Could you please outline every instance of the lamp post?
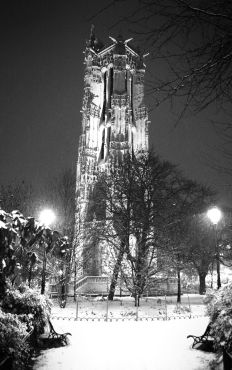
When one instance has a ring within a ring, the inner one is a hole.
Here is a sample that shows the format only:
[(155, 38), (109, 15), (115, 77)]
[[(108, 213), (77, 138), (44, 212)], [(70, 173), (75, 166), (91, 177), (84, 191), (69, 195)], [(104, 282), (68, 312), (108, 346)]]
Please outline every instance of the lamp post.
[(222, 217), (222, 213), (221, 210), (216, 207), (212, 207), (214, 208), (209, 209), (207, 213), (207, 215), (214, 227), (215, 243), (216, 257), (217, 275), (217, 288), (218, 290), (221, 286), (220, 271), (220, 257), (218, 245), (217, 240), (217, 225), (219, 221), (220, 221)]
[[(39, 216), (39, 220), (44, 227), (47, 227), (53, 223), (56, 217), (55, 218), (55, 214), (52, 210), (48, 209), (45, 209), (41, 211)], [(46, 248), (46, 244), (42, 237), (40, 244), (43, 248), (43, 265), (42, 269), (41, 288), (41, 294), (44, 294), (45, 290), (46, 276), (46, 265), (47, 259)]]

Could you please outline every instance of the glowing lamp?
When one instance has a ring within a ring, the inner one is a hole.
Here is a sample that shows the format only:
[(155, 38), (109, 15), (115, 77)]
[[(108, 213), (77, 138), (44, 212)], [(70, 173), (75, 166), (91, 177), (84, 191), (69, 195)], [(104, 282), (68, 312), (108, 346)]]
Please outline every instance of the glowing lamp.
[(212, 207), (214, 208), (209, 209), (207, 213), (207, 217), (209, 218), (212, 223), (212, 224), (217, 225), (219, 221), (220, 221), (222, 217), (222, 213), (221, 210), (216, 207)]
[(45, 209), (41, 211), (39, 216), (39, 220), (43, 225), (48, 226), (52, 224), (55, 220), (56, 217), (54, 212), (50, 209)]

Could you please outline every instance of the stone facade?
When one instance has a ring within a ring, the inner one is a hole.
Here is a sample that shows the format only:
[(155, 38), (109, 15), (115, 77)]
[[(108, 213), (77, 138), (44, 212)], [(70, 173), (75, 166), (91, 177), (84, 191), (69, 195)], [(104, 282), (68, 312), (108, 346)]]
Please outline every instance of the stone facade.
[[(80, 278), (84, 276), (99, 276), (104, 275), (103, 261), (102, 257), (104, 246), (100, 245), (93, 239), (89, 241), (88, 230), (94, 228), (94, 223), (104, 222), (104, 218), (94, 206), (94, 188), (99, 171), (107, 171), (117, 160), (122, 160), (125, 153), (137, 154), (148, 150), (148, 116), (147, 109), (144, 103), (144, 80), (145, 66), (143, 61), (144, 57), (130, 45), (131, 39), (125, 40), (120, 36), (116, 39), (110, 36), (111, 44), (107, 47), (98, 41), (92, 27), (90, 38), (86, 45), (84, 62), (85, 66), (84, 83), (84, 92), (82, 110), (82, 134), (80, 135), (77, 168), (77, 200), (75, 242), (75, 257), (79, 265), (78, 274)], [(86, 252), (90, 252), (91, 258), (85, 261)]]

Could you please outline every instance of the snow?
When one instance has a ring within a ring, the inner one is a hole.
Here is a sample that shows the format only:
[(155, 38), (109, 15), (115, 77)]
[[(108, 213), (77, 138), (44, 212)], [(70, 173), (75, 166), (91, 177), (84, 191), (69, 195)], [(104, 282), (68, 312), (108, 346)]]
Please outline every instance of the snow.
[(6, 223), (0, 220), (0, 228), (5, 229), (7, 229)]
[(43, 351), (36, 361), (34, 366), (34, 370), (111, 370), (171, 370), (205, 370), (209, 369), (209, 361), (214, 358), (214, 354), (191, 349), (192, 340), (186, 338), (188, 334), (202, 334), (207, 326), (208, 320), (205, 316), (204, 318), (171, 320), (165, 321), (137, 321), (112, 322), (96, 321), (90, 322), (67, 320), (52, 320), (56, 330), (60, 332), (72, 332), (69, 346), (55, 348)]
[[(72, 333), (69, 346), (54, 348), (42, 351), (35, 363), (34, 370), (128, 370), (205, 370), (210, 369), (209, 362), (215, 358), (215, 354), (191, 349), (192, 339), (187, 339), (188, 334), (202, 335), (208, 325), (208, 317), (204, 316), (205, 310), (201, 296), (189, 296), (182, 297), (184, 310), (179, 314), (175, 303), (176, 298), (153, 298), (143, 299), (138, 313), (139, 321), (135, 321), (136, 309), (131, 298), (126, 298), (110, 302), (108, 313), (109, 322), (103, 321), (107, 302), (96, 299), (84, 299), (79, 297), (78, 320), (75, 320), (76, 310), (75, 304), (70, 301), (64, 310), (55, 305), (52, 311), (52, 322), (57, 332), (68, 332)], [(165, 320), (167, 312), (170, 319)], [(186, 306), (191, 309), (186, 311)], [(146, 319), (140, 320), (143, 316)]]

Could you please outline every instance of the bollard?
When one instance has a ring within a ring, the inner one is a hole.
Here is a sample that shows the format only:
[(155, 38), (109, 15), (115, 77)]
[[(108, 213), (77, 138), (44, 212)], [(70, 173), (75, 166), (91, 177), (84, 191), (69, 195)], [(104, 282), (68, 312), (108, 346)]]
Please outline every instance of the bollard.
[(136, 321), (138, 321), (138, 296), (136, 293)]
[(108, 310), (109, 306), (108, 308), (109, 304), (108, 299), (109, 292), (108, 277), (107, 278), (107, 293), (106, 308), (106, 321), (108, 321)]
[(76, 320), (78, 320), (78, 296), (77, 294), (76, 301)]
[(108, 296), (107, 294), (106, 307), (106, 321), (108, 321), (108, 310), (109, 306), (108, 308), (109, 305)]
[(167, 305), (166, 294), (165, 296), (165, 318), (167, 321), (167, 314), (168, 316), (167, 309)]

